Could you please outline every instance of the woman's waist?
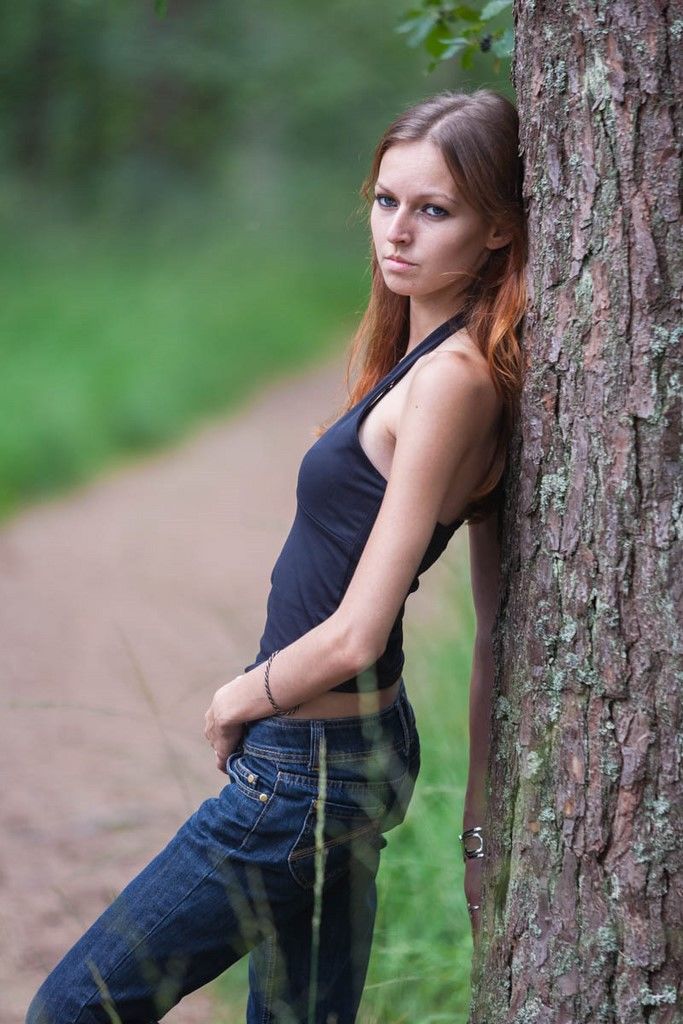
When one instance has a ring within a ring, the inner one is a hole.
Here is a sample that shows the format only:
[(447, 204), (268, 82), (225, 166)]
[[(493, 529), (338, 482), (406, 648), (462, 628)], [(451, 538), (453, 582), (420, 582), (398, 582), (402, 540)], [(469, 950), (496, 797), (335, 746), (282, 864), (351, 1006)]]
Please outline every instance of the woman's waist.
[(340, 693), (323, 695), (305, 703), (294, 715), (280, 716), (274, 715), (246, 723), (241, 743), (245, 751), (271, 757), (276, 761), (317, 762), (323, 742), (329, 762), (350, 761), (372, 755), (381, 747), (404, 749), (410, 742), (413, 719), (402, 676), (389, 688), (369, 694)]
[(391, 706), (398, 698), (402, 676), (400, 674), (389, 686), (365, 691), (345, 691), (330, 690), (303, 703), (289, 718), (303, 719), (346, 717), (364, 717), (381, 711)]

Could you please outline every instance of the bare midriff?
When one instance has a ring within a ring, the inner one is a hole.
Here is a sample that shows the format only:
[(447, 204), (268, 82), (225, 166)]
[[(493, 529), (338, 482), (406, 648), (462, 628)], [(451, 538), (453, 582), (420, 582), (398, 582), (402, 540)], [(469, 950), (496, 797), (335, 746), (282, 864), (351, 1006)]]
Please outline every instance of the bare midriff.
[(370, 692), (356, 693), (351, 692), (329, 691), (301, 704), (300, 708), (290, 717), (305, 718), (323, 718), (356, 716), (375, 713), (389, 706), (399, 694), (400, 676), (388, 687)]

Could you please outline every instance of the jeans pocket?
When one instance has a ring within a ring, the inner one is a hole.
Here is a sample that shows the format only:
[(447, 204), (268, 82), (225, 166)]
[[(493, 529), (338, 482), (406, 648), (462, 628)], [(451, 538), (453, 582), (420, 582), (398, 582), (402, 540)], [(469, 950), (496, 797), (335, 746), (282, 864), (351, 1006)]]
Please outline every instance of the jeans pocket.
[(326, 884), (358, 866), (375, 874), (379, 863), (379, 853), (387, 843), (382, 834), (382, 823), (386, 806), (380, 802), (367, 803), (315, 798), (311, 802), (302, 827), (288, 855), (288, 866), (295, 881), (304, 889), (312, 889), (319, 873)]
[(275, 790), (277, 771), (275, 766), (244, 753), (242, 749), (238, 748), (227, 758), (226, 771), (230, 781), (245, 795), (260, 803), (266, 803)]
[(417, 764), (415, 760), (415, 752), (413, 752), (408, 769), (402, 777), (391, 784), (392, 798), (388, 803), (387, 811), (382, 822), (382, 832), (389, 831), (404, 821), (414, 790), (419, 768), (419, 753)]

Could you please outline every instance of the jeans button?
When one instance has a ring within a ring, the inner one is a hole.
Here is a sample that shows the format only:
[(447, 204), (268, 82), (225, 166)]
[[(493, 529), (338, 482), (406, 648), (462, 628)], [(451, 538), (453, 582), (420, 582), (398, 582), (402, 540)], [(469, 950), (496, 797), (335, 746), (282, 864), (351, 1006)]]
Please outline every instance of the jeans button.
[(262, 802), (266, 802), (268, 800), (268, 796), (267, 794), (262, 792), (259, 796), (259, 800)]
[(252, 773), (249, 773), (247, 777), (248, 782), (253, 784), (256, 780), (256, 776)]

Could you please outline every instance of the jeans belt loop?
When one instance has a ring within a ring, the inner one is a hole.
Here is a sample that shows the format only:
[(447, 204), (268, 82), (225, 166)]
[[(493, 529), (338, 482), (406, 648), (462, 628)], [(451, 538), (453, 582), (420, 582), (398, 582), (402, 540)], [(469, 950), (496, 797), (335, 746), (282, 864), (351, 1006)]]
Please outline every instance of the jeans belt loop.
[(322, 723), (317, 720), (311, 720), (310, 727), (310, 737), (309, 760), (308, 769), (315, 771), (319, 771), (319, 743), (320, 731), (322, 727)]
[(409, 752), (411, 745), (411, 737), (403, 695), (402, 693), (396, 705), (403, 733), (405, 750)]

